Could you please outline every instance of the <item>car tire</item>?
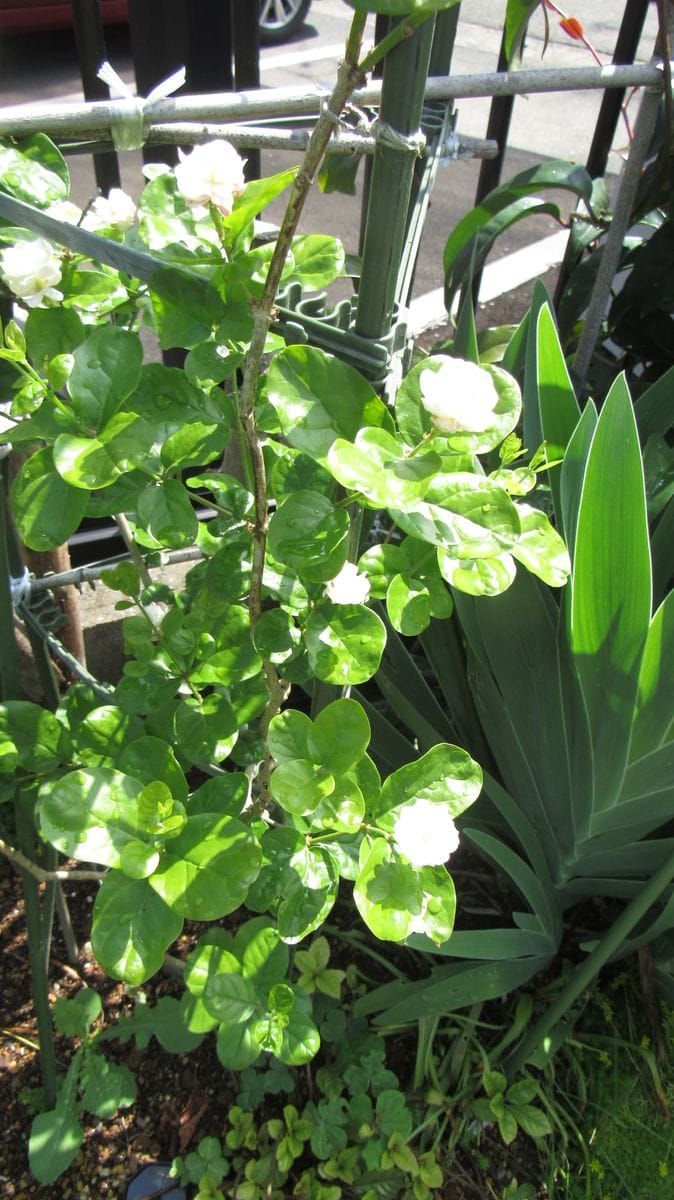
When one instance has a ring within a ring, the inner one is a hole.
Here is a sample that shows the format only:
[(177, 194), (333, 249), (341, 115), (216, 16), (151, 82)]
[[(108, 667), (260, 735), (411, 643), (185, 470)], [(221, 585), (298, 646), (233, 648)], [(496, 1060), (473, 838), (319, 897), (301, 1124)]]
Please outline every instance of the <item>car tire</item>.
[(260, 39), (263, 44), (276, 44), (286, 41), (296, 33), (303, 25), (312, 0), (260, 0)]

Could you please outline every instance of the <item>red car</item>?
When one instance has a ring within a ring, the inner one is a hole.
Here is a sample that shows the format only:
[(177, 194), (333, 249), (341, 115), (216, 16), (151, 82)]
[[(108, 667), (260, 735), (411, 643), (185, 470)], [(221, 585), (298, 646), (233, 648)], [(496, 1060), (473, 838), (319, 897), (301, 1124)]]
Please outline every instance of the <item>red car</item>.
[[(70, 27), (73, 21), (72, 4), (67, 0), (0, 0), (0, 33), (19, 33)], [(311, 0), (261, 0), (260, 17), (260, 38), (266, 44), (284, 41), (295, 34), (302, 25), (309, 9)], [(128, 18), (128, 0), (100, 0), (101, 10), (104, 22), (108, 24), (125, 22)]]

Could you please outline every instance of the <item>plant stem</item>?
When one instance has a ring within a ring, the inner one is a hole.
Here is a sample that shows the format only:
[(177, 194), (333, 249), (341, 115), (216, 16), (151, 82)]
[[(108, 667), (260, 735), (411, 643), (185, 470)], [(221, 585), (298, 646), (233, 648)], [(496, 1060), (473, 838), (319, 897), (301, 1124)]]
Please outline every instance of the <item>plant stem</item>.
[(114, 518), (121, 536), (126, 546), (132, 561), (136, 566), (138, 570), (140, 578), (145, 586), (149, 586), (153, 582), (147, 566), (133, 535), (129, 522), (124, 514), (117, 514)]
[(643, 887), (642, 891), (634, 897), (587, 957), (577, 968), (555, 1000), (542, 1015), (516, 1050), (505, 1062), (504, 1069), (509, 1076), (516, 1074), (567, 1012), (586, 988), (590, 986), (601, 969), (655, 902), (674, 877), (674, 854), (671, 854)]
[(16, 866), (22, 875), (27, 875), (37, 882), (46, 883), (52, 881), (99, 881), (104, 878), (105, 872), (90, 870), (46, 870), (37, 865), (29, 854), (8, 844), (4, 839), (0, 838), (0, 853)]
[(364, 74), (370, 71), (393, 49), (401, 42), (412, 35), (417, 26), (436, 15), (434, 11), (426, 11), (408, 15), (388, 33), (359, 64), (361, 70)]
[(40, 1063), (46, 1109), (54, 1107), (58, 1088), (53, 1029), (49, 1004), (48, 981), (45, 960), (38, 884), (33, 871), (29, 871), (25, 864), (34, 865), (30, 858), (34, 851), (34, 832), (32, 816), (17, 790), (15, 801), (15, 817), (18, 841), (24, 850), (14, 853), (21, 856), (23, 863), (19, 868), (22, 879), (27, 936), (33, 998), (37, 1020), (40, 1049)]

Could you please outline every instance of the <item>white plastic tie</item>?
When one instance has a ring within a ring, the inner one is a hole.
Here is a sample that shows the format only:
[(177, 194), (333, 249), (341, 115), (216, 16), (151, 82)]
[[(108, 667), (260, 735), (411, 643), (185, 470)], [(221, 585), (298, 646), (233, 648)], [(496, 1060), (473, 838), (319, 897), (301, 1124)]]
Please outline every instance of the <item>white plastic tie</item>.
[(462, 148), (461, 142), (459, 137), (455, 131), (451, 130), (443, 140), (440, 149), (440, 164), (445, 165), (451, 161), (455, 161), (462, 157), (472, 157), (471, 153), (465, 154)]
[(16, 610), (30, 597), (31, 589), (31, 575), (27, 567), (24, 567), (22, 575), (17, 577), (9, 576), (10, 595), (13, 608)]
[[(147, 129), (153, 105), (167, 98), (186, 83), (186, 68), (182, 67), (152, 89), (146, 98), (135, 95), (129, 86), (107, 60), (101, 66), (96, 75), (109, 87), (111, 94), (111, 128), (112, 140), (116, 150), (138, 150), (146, 143)], [(112, 94), (118, 93), (117, 98)]]
[(396, 149), (414, 153), (417, 157), (421, 155), (427, 144), (425, 134), (420, 130), (408, 135), (402, 134), (380, 118), (372, 123), (370, 130), (378, 143), (386, 145)]

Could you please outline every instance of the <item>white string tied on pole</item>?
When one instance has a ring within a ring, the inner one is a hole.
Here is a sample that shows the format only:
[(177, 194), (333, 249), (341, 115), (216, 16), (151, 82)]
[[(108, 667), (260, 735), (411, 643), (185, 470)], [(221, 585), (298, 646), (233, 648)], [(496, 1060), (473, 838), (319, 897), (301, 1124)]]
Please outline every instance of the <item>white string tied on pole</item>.
[(9, 587), (12, 606), (16, 611), (30, 597), (31, 591), (32, 576), (27, 567), (24, 567), (22, 574), (17, 577), (9, 576)]
[[(148, 120), (153, 105), (167, 98), (184, 85), (186, 81), (186, 70), (184, 66), (177, 70), (151, 90), (146, 98), (135, 95), (129, 86), (120, 76), (110, 63), (105, 61), (96, 74), (111, 90), (110, 118), (112, 141), (117, 151), (140, 149), (146, 142)], [(122, 93), (117, 97), (112, 96), (112, 92)]]
[(370, 131), (378, 144), (413, 153), (417, 157), (421, 156), (427, 145), (427, 138), (421, 129), (408, 135), (402, 133), (396, 130), (388, 123), (379, 118), (371, 122)]

